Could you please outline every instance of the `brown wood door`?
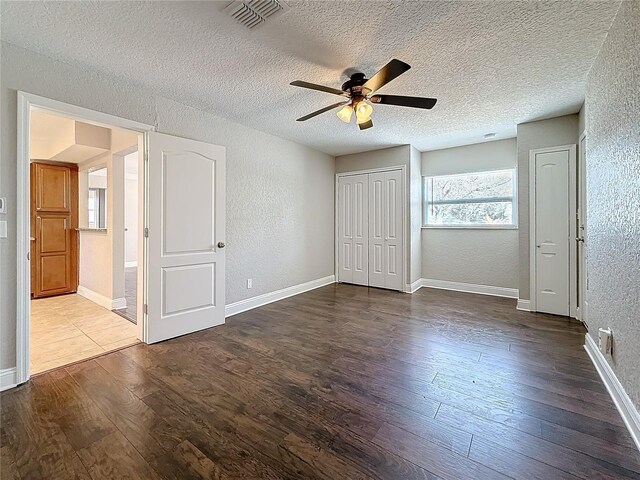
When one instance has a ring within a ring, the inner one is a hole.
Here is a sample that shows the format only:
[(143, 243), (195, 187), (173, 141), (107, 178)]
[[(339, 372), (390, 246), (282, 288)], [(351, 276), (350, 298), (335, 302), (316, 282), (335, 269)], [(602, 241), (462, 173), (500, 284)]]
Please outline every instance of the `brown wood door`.
[(32, 162), (31, 167), (31, 254), (32, 280), (31, 284), (32, 296), (36, 298), (75, 292), (78, 285), (78, 244), (77, 229), (78, 207), (78, 172), (77, 165), (45, 162)]

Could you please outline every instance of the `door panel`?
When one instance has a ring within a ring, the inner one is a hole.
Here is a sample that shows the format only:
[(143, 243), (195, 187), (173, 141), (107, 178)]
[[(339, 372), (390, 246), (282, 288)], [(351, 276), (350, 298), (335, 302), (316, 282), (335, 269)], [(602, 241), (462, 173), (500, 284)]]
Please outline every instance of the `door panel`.
[(41, 270), (39, 290), (42, 294), (56, 294), (67, 289), (69, 272), (68, 269), (68, 260), (65, 254), (60, 255), (55, 255), (45, 256), (40, 258), (40, 266)]
[(569, 207), (569, 151), (561, 150), (556, 152), (541, 153), (535, 154), (536, 170), (535, 193), (536, 203), (535, 207), (536, 217), (535, 237), (536, 241), (536, 311), (569, 316), (569, 240), (570, 236)]
[(371, 227), (370, 245), (372, 245), (370, 261), (372, 265), (369, 285), (377, 287), (398, 290), (403, 290), (402, 269), (402, 243), (403, 239), (402, 226), (403, 207), (402, 202), (402, 174), (400, 170), (370, 174), (370, 203), (373, 207), (370, 211), (369, 219)]
[(224, 323), (225, 295), (224, 289), (225, 253), (223, 244), (225, 236), (225, 148), (191, 140), (151, 132), (148, 137), (149, 212), (148, 217), (148, 290), (146, 302), (148, 306), (147, 341), (153, 343)]
[(78, 284), (78, 247), (77, 224), (78, 193), (77, 184), (77, 165), (51, 164), (39, 162), (31, 162), (31, 260), (32, 277), (31, 286), (32, 296), (36, 298), (76, 292)]
[(338, 256), (338, 281), (363, 285), (368, 285), (368, 244), (369, 240), (368, 215), (368, 175), (355, 175), (351, 176), (338, 177)]
[(61, 217), (57, 216), (51, 217), (47, 217), (37, 216), (36, 221), (40, 226), (39, 230), (40, 242), (40, 254), (54, 253), (67, 252), (69, 235), (67, 233), (67, 217)]
[(41, 211), (67, 213), (71, 214), (71, 171), (70, 167), (66, 166), (43, 164), (36, 164), (36, 188), (37, 192), (36, 201), (36, 210)]

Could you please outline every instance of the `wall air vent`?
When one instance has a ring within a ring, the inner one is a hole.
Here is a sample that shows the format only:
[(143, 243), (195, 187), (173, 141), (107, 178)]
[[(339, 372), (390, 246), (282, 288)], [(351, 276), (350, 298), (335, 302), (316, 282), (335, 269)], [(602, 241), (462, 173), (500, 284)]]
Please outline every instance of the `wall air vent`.
[(267, 19), (275, 17), (289, 10), (290, 7), (280, 0), (251, 0), (239, 1), (233, 2), (226, 7), (224, 11), (238, 22), (250, 29), (257, 27), (265, 23)]

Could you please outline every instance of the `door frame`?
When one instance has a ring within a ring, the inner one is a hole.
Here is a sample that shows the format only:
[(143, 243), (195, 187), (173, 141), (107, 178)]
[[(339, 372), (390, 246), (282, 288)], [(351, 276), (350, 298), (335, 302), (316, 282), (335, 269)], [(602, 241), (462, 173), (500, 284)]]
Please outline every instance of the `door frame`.
[[(142, 134), (156, 130), (153, 126), (51, 99), (22, 91), (17, 91), (17, 254), (16, 340), (16, 385), (29, 381), (30, 338), (30, 304), (31, 282), (29, 253), (30, 249), (30, 196), (31, 192), (30, 181), (30, 113), (32, 108), (42, 111), (61, 115), (108, 128), (121, 128), (136, 131)], [(147, 173), (147, 148), (145, 140), (142, 152), (145, 167), (138, 179), (144, 184), (144, 225), (138, 234), (143, 235), (147, 220), (147, 187), (146, 183)], [(140, 340), (146, 343), (146, 315), (142, 314), (138, 321), (138, 329)], [(146, 286), (146, 241), (142, 252), (138, 253), (143, 262), (139, 272)], [(142, 311), (141, 306), (146, 300), (146, 291), (139, 292), (138, 313)]]
[(361, 170), (335, 173), (334, 200), (334, 274), (337, 282), (339, 269), (339, 250), (339, 241), (338, 237), (339, 217), (338, 193), (339, 189), (338, 180), (342, 177), (352, 176), (365, 174), (378, 173), (393, 171), (401, 171), (401, 194), (403, 199), (402, 206), (402, 229), (403, 233), (402, 250), (402, 266), (403, 292), (411, 294), (410, 283), (406, 276), (410, 270), (407, 264), (407, 241), (411, 241), (410, 231), (408, 231), (409, 225), (407, 217), (409, 210), (409, 200), (406, 194), (406, 185), (407, 181), (406, 174), (407, 169), (406, 165), (397, 165), (395, 166), (383, 167)]
[(569, 317), (576, 317), (576, 275), (577, 269), (576, 235), (575, 223), (576, 217), (576, 144), (569, 144), (557, 146), (530, 150), (529, 155), (529, 236), (530, 274), (530, 312), (537, 312), (536, 301), (537, 282), (536, 267), (536, 172), (535, 158), (536, 154), (564, 151), (569, 151), (569, 183), (568, 187), (569, 203), (569, 290)]

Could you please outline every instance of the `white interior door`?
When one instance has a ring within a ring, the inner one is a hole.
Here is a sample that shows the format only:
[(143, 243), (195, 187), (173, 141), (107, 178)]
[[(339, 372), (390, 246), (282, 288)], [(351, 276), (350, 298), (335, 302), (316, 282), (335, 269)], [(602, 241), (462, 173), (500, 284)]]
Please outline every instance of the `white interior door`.
[(160, 341), (224, 323), (225, 297), (225, 168), (225, 151), (223, 147), (157, 133), (148, 133), (148, 264), (146, 340), (151, 343)]
[(568, 316), (570, 312), (570, 272), (569, 267), (570, 215), (569, 182), (570, 150), (564, 149), (556, 151), (542, 152), (535, 153), (535, 233), (536, 311)]
[(341, 176), (338, 180), (338, 281), (363, 285), (368, 285), (368, 174)]
[(398, 170), (369, 174), (369, 286), (398, 290), (403, 290), (402, 246), (403, 238), (402, 172)]
[(587, 250), (586, 239), (586, 202), (587, 198), (586, 191), (586, 137), (582, 136), (580, 140), (579, 149), (577, 188), (578, 192), (577, 196), (578, 206), (577, 210), (578, 214), (577, 218), (578, 222), (577, 229), (577, 254), (578, 260), (577, 264), (578, 268), (577, 277), (577, 318), (587, 324), (587, 292), (588, 284), (587, 280), (586, 259)]

